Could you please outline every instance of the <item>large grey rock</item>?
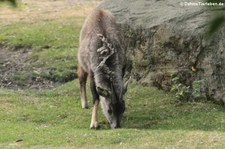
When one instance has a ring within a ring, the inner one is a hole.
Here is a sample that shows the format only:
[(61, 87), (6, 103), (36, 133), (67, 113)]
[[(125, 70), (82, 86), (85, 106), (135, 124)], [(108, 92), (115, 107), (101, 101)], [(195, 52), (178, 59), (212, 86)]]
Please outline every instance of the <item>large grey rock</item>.
[[(105, 0), (99, 7), (107, 9), (113, 12), (122, 28), (122, 34), (124, 34), (125, 42), (127, 49), (127, 54), (129, 61), (130, 71), (136, 81), (144, 83), (150, 83), (168, 91), (171, 87), (171, 81), (172, 75), (178, 75), (182, 82), (188, 86), (195, 80), (203, 80), (204, 84), (202, 88), (202, 94), (206, 97), (213, 97), (217, 100), (225, 100), (225, 53), (224, 28), (217, 32), (211, 39), (207, 39), (205, 34), (209, 25), (208, 19), (214, 16), (214, 13), (222, 13), (219, 6), (210, 7), (200, 6), (187, 6), (186, 0), (182, 2), (181, 0), (137, 0)], [(197, 2), (198, 4), (199, 0), (192, 0), (192, 3)]]

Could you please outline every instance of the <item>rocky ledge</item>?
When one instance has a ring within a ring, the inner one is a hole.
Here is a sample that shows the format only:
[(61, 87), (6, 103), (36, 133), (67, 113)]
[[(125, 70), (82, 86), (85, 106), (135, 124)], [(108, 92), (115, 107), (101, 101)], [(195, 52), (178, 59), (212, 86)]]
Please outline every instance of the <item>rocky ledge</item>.
[(128, 70), (136, 81), (143, 83), (149, 83), (165, 90), (170, 90), (172, 85), (172, 78), (176, 76), (183, 85), (192, 87), (193, 82), (196, 81), (201, 80), (203, 83), (201, 87), (201, 95), (207, 98), (213, 98), (219, 101), (225, 101), (225, 43), (224, 39), (225, 35), (225, 30), (223, 27), (216, 33), (212, 37), (208, 38), (206, 33), (210, 24), (210, 20), (222, 11), (223, 7), (219, 6), (204, 6), (204, 3), (198, 0), (192, 0), (192, 4), (181, 0), (122, 0), (106, 0), (101, 3), (99, 7), (110, 10), (115, 16), (122, 29), (121, 31), (124, 36), (127, 53), (129, 69)]

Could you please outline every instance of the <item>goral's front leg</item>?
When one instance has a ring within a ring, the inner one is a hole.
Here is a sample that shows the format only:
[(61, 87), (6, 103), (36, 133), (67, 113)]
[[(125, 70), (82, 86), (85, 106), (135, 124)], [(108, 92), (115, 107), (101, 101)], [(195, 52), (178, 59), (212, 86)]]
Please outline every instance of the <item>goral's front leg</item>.
[(97, 115), (98, 113), (98, 107), (99, 101), (96, 101), (94, 104), (92, 112), (92, 117), (90, 127), (92, 129), (98, 129), (99, 128), (97, 116), (99, 115)]

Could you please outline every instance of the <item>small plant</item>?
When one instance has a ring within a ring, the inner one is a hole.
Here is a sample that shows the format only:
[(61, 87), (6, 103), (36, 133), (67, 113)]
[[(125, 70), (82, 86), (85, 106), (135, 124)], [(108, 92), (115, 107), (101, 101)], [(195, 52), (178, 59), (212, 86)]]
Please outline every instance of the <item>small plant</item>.
[(196, 98), (200, 98), (201, 96), (201, 89), (203, 82), (202, 80), (197, 80), (193, 82), (192, 85), (192, 94), (191, 92), (192, 97), (196, 99)]
[(171, 90), (173, 93), (174, 91), (176, 96), (179, 100), (186, 101), (191, 101), (201, 97), (201, 87), (203, 82), (201, 81), (203, 80), (197, 80), (192, 83), (191, 86), (187, 86), (181, 83), (180, 84), (179, 77), (174, 77), (172, 80), (173, 85), (172, 86)]
[(186, 86), (183, 84), (179, 82), (179, 77), (174, 77), (172, 80), (173, 85), (171, 89), (172, 92), (175, 92), (176, 99), (177, 98), (181, 100), (188, 101), (188, 100), (190, 97), (190, 86)]

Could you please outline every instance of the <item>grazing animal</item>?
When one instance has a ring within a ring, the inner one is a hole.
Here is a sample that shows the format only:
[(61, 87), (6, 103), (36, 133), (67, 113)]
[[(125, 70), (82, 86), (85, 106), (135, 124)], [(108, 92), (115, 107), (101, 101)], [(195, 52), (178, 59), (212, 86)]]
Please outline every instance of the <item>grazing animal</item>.
[(90, 127), (95, 129), (99, 127), (97, 117), (97, 112), (99, 103), (101, 103), (104, 115), (110, 124), (112, 128), (119, 128), (120, 126), (122, 115), (125, 110), (125, 104), (123, 96), (127, 90), (128, 81), (123, 85), (123, 79), (125, 64), (125, 52), (122, 47), (120, 38), (119, 34), (119, 30), (114, 17), (110, 12), (102, 9), (95, 9), (87, 18), (81, 30), (80, 37), (80, 45), (78, 53), (78, 75), (80, 86), (80, 92), (81, 98), (82, 108), (88, 108), (88, 105), (86, 93), (86, 83), (88, 75), (90, 79), (90, 86), (93, 99), (93, 104), (92, 117)]

